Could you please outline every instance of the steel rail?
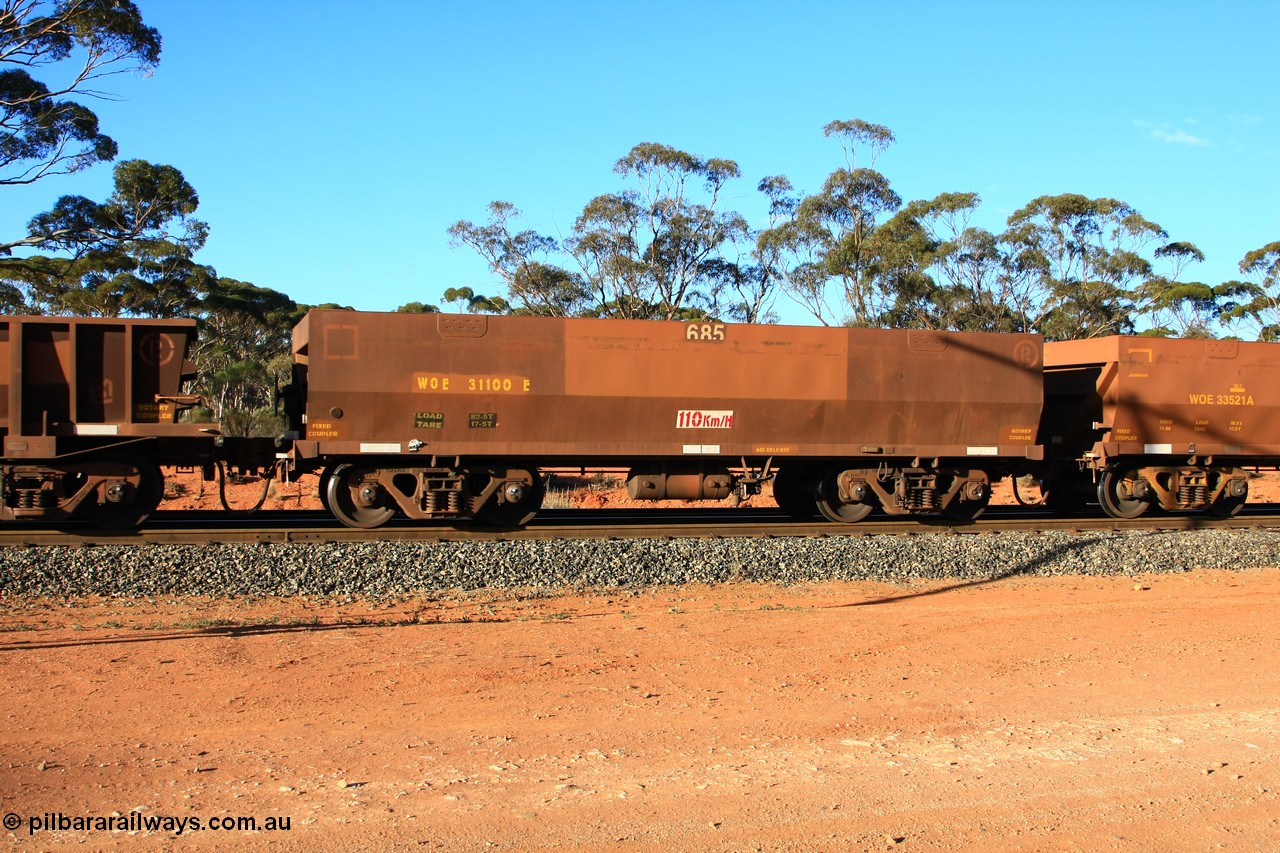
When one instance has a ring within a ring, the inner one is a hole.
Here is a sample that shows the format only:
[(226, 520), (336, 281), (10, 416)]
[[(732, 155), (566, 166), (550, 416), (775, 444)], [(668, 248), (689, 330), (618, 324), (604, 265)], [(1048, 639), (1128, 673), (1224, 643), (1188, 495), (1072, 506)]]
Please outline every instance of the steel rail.
[(392, 523), (370, 531), (343, 527), (323, 513), (303, 511), (268, 511), (246, 519), (229, 519), (219, 512), (157, 512), (140, 531), (106, 531), (84, 526), (3, 525), (0, 529), (0, 547), (131, 545), (186, 545), (280, 543), (446, 542), (524, 540), (771, 538), (792, 537), (858, 537), (882, 535), (972, 535), (1010, 531), (1172, 531), (1280, 528), (1280, 504), (1256, 504), (1229, 519), (1200, 514), (1150, 514), (1133, 520), (1115, 519), (1101, 515), (1061, 517), (1014, 508), (994, 508), (972, 523), (935, 522), (879, 516), (853, 524), (793, 520), (770, 508), (662, 510), (545, 510), (527, 528), (504, 530), (469, 525)]

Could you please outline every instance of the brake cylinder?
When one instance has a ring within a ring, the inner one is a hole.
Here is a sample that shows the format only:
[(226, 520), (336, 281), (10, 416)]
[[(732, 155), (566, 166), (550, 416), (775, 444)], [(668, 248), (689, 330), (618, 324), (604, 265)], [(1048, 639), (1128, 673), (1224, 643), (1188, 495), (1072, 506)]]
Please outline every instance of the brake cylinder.
[(629, 472), (626, 483), (629, 496), (635, 500), (720, 500), (728, 497), (733, 492), (733, 477), (727, 470), (723, 469), (706, 472), (698, 470), (670, 470), (642, 468), (634, 468)]

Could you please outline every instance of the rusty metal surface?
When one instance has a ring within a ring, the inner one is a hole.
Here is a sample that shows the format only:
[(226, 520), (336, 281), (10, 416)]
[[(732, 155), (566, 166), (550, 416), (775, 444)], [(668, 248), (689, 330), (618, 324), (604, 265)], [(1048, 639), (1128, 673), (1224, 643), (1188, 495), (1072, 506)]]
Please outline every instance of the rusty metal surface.
[(1046, 431), (1041, 440), (1051, 444), (1057, 435), (1068, 447), (1087, 448), (1103, 456), (1138, 455), (1212, 456), (1219, 464), (1228, 460), (1259, 461), (1280, 455), (1280, 344), (1253, 342), (1116, 336), (1086, 341), (1052, 342), (1045, 345)]
[(188, 348), (196, 333), (196, 321), (47, 317), (0, 317), (0, 435), (4, 436), (6, 458), (39, 458), (77, 445), (76, 438), (99, 442), (113, 437), (194, 435), (198, 427), (175, 423), (182, 383), (196, 371), (187, 358)]
[(1036, 336), (666, 322), (311, 311), (294, 332), (295, 358), (306, 367), (307, 423), (301, 454), (406, 454), (416, 449), (420, 457), (486, 456), (525, 457), (546, 464), (645, 459), (748, 460), (827, 457), (876, 459), (945, 456), (1023, 457), (1032, 453), (1041, 406), (1042, 341)]

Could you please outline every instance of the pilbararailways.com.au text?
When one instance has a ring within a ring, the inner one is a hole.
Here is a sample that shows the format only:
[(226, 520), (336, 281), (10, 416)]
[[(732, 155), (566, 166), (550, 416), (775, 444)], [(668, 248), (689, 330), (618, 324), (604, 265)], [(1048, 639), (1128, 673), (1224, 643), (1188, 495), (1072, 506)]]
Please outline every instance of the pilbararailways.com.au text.
[(3, 824), (5, 829), (14, 832), (25, 826), (28, 835), (51, 831), (95, 832), (162, 832), (180, 835), (186, 832), (215, 831), (290, 831), (292, 821), (290, 816), (240, 816), (226, 815), (203, 818), (196, 816), (177, 817), (132, 811), (127, 813), (114, 813), (109, 815), (71, 814), (52, 812), (23, 816), (13, 812), (4, 815)]

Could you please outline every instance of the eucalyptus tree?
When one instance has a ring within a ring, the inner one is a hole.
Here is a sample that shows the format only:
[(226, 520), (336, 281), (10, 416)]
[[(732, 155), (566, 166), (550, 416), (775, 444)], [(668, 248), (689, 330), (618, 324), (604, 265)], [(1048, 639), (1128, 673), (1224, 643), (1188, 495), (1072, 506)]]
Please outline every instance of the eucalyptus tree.
[(1134, 288), (1153, 277), (1153, 263), (1141, 254), (1154, 243), (1162, 245), (1168, 236), (1164, 230), (1122, 201), (1106, 198), (1091, 199), (1075, 193), (1037, 198), (1008, 218), (1008, 229), (1001, 238), (1009, 245), (1011, 274), (1027, 276), (1030, 286), (1028, 303), (1038, 305), (1037, 327), (1050, 339), (1086, 338), (1134, 331)]
[(394, 310), (398, 313), (412, 313), (416, 314), (429, 313), (440, 313), (440, 307), (434, 304), (424, 303), (417, 301), (413, 301), (400, 306)]
[(716, 304), (717, 291), (737, 273), (723, 255), (737, 245), (745, 246), (751, 234), (745, 218), (735, 211), (721, 209), (724, 186), (741, 175), (735, 161), (719, 158), (702, 158), (663, 144), (647, 142), (638, 145), (615, 163), (614, 172), (635, 185), (620, 192), (600, 195), (586, 204), (564, 246), (576, 262), (593, 305), (587, 314), (648, 319), (677, 319), (704, 314)]
[(1139, 310), (1150, 325), (1144, 334), (1165, 337), (1214, 337), (1214, 326), (1227, 308), (1227, 303), (1245, 289), (1238, 283), (1228, 282), (1214, 286), (1200, 281), (1184, 281), (1181, 276), (1191, 264), (1204, 261), (1205, 256), (1194, 244), (1187, 242), (1172, 242), (1156, 249), (1154, 258), (1168, 267), (1168, 273), (1156, 273), (1134, 290)]
[(93, 251), (71, 258), (38, 256), (27, 258), (19, 265), (0, 264), (0, 281), (7, 281), (17, 294), (12, 311), (25, 313), (107, 317), (135, 316), (168, 318), (195, 315), (199, 310), (201, 295), (215, 271), (194, 261), (188, 248), (173, 240), (155, 238), (131, 241), (111, 251)]
[(443, 300), (448, 303), (461, 304), (467, 313), (501, 314), (515, 313), (507, 300), (500, 296), (487, 296), (476, 293), (471, 287), (447, 288), (443, 295)]
[[(0, 0), (0, 185), (30, 184), (52, 175), (73, 173), (116, 158), (117, 144), (100, 130), (97, 116), (80, 101), (87, 97), (103, 97), (103, 93), (92, 88), (104, 76), (130, 71), (149, 74), (159, 62), (162, 41), (158, 32), (144, 23), (135, 4), (129, 0)], [(31, 74), (55, 66), (61, 81), (51, 87)]]
[(713, 261), (707, 264), (705, 271), (711, 297), (709, 307), (700, 310), (704, 317), (739, 323), (775, 323), (779, 317), (774, 309), (778, 292), (769, 270), (764, 264), (754, 262), (754, 250), (747, 250), (734, 260)]
[(742, 274), (743, 283), (735, 288), (742, 305), (743, 322), (774, 322), (777, 316), (773, 309), (779, 294), (787, 288), (787, 252), (782, 240), (765, 237), (793, 217), (800, 201), (790, 180), (783, 175), (764, 177), (756, 188), (768, 201), (768, 221), (765, 227), (754, 234), (755, 239), (750, 248), (750, 264), (743, 265)]
[[(872, 168), (877, 158), (895, 141), (889, 128), (857, 119), (831, 122), (823, 128), (824, 135), (838, 137), (845, 153), (845, 166), (830, 173), (819, 192), (799, 199), (790, 218), (760, 233), (757, 243), (759, 252), (773, 261), (786, 291), (823, 324), (845, 322), (859, 326), (883, 325), (910, 294), (897, 292), (895, 287), (919, 284), (914, 276), (905, 278), (882, 262), (889, 247), (884, 240), (876, 242), (872, 238), (884, 219), (894, 214), (903, 203), (884, 175)], [(867, 166), (858, 165), (864, 153), (870, 158)]]
[[(177, 169), (134, 159), (116, 166), (113, 194), (102, 203), (77, 195), (62, 195), (49, 211), (33, 216), (22, 234), (0, 236), (0, 308), (13, 311), (114, 315), (174, 316), (194, 311), (202, 283), (211, 273), (191, 259), (208, 234), (204, 224), (191, 218), (199, 198)], [(28, 185), (54, 176), (74, 174), (117, 157), (118, 144), (100, 129), (98, 118), (85, 101), (111, 96), (99, 88), (104, 78), (123, 73), (149, 74), (160, 60), (161, 35), (145, 23), (132, 0), (0, 0), (0, 186)]]
[(444, 301), (462, 304), (467, 311), (546, 315), (670, 319), (702, 318), (722, 309), (745, 320), (767, 315), (768, 298), (760, 292), (760, 271), (741, 263), (750, 249), (751, 230), (742, 214), (722, 208), (725, 185), (741, 175), (733, 160), (699, 157), (660, 143), (639, 143), (615, 163), (613, 171), (631, 184), (620, 191), (599, 195), (587, 202), (564, 241), (514, 226), (520, 212), (508, 201), (491, 202), (486, 225), (462, 219), (448, 229), (452, 246), (467, 245), (503, 280), (505, 295), (484, 295), (469, 287), (450, 288)]
[[(127, 0), (0, 0), (0, 186), (28, 185), (52, 176), (73, 174), (117, 157), (118, 145), (100, 129), (98, 117), (83, 101), (108, 96), (96, 88), (103, 77), (128, 72), (149, 74), (159, 61), (162, 41), (157, 31), (145, 24), (135, 4)], [(20, 235), (0, 236), (0, 259), (8, 259), (19, 247), (44, 252), (75, 242), (72, 228), (100, 224), (85, 206), (83, 198), (63, 199), (44, 219), (61, 218), (63, 228), (54, 242), (41, 226)], [(125, 228), (114, 231), (116, 239), (141, 236)], [(87, 244), (100, 244), (104, 234), (83, 235)], [(51, 85), (34, 76), (47, 73), (60, 81)], [(149, 223), (137, 217), (132, 225), (145, 230)]]
[(510, 202), (496, 201), (489, 205), (490, 220), (485, 226), (462, 220), (447, 229), (453, 246), (465, 245), (473, 249), (505, 283), (507, 298), (478, 296), (469, 288), (453, 291), (454, 298), (445, 297), (448, 302), (465, 301), (468, 311), (502, 311), (543, 316), (574, 316), (586, 309), (589, 293), (581, 277), (557, 265), (541, 259), (553, 257), (560, 252), (560, 242), (529, 229), (513, 232), (512, 223), (521, 214)]
[(201, 368), (196, 389), (211, 405), (213, 417), (223, 422), (229, 432), (235, 434), (271, 433), (278, 426), (270, 415), (275, 403), (277, 386), (289, 380), (291, 355), (292, 329), (306, 309), (284, 294), (272, 289), (225, 277), (217, 277), (209, 282), (199, 309), (200, 333), (192, 355)]
[(940, 290), (930, 273), (939, 245), (929, 231), (911, 211), (903, 209), (876, 227), (866, 240), (863, 249), (867, 262), (868, 275), (879, 295), (880, 306), (877, 310), (875, 325), (896, 328), (946, 328), (950, 325), (944, 311), (945, 305), (939, 298)]
[(999, 236), (970, 223), (982, 200), (976, 193), (948, 192), (929, 200), (916, 200), (905, 205), (899, 216), (911, 217), (923, 231), (929, 240), (925, 271), (933, 282), (928, 301), (936, 327), (963, 331), (1031, 332), (1037, 320), (1037, 307), (1028, 290), (1028, 276), (1016, 274), (1010, 264), (1008, 247)]
[(1230, 301), (1224, 307), (1221, 320), (1238, 334), (1247, 334), (1265, 341), (1280, 341), (1280, 241), (1275, 241), (1247, 253), (1237, 266), (1246, 279), (1224, 283), (1223, 287), (1231, 288)]
[(62, 196), (51, 210), (31, 218), (23, 245), (58, 254), (0, 258), (0, 281), (7, 286), (1, 296), (12, 309), (38, 313), (169, 317), (193, 314), (212, 272), (194, 261), (194, 255), (206, 242), (208, 226), (194, 217), (200, 197), (177, 168), (135, 160), (121, 162), (114, 168), (114, 192), (102, 203), (80, 196)]

